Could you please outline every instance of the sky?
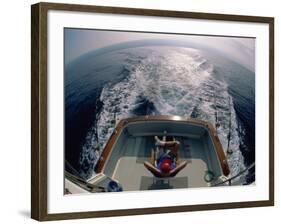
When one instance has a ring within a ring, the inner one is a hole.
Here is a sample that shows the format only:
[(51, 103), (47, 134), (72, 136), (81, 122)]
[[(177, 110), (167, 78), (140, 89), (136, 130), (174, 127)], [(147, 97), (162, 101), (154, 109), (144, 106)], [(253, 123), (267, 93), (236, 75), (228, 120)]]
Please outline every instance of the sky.
[(147, 33), (135, 32), (109, 31), (98, 30), (65, 28), (64, 32), (65, 58), (65, 63), (67, 64), (78, 57), (88, 52), (111, 45), (126, 42), (140, 40), (153, 39), (174, 40), (187, 41), (190, 43), (200, 44), (212, 48), (230, 56), (237, 62), (240, 63), (252, 71), (255, 71), (255, 39), (253, 38), (222, 37), (212, 36), (184, 35)]

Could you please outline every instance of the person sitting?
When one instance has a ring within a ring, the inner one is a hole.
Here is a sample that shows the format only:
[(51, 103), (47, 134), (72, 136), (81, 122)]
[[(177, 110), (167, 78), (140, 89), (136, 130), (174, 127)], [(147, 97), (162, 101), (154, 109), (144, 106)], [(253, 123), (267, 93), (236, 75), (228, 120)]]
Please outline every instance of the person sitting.
[(151, 156), (151, 162), (145, 161), (144, 165), (154, 176), (159, 177), (172, 177), (176, 176), (178, 172), (184, 168), (187, 164), (187, 162), (185, 161), (179, 164), (179, 160), (178, 151), (179, 151), (180, 143), (176, 141), (174, 137), (170, 136), (164, 136), (162, 140), (160, 140), (158, 136), (155, 136), (156, 144), (155, 142), (156, 148), (157, 149), (152, 149)]
[(176, 139), (172, 136), (163, 136), (162, 140), (160, 140), (158, 136), (155, 136), (155, 138), (156, 144), (155, 142), (156, 148), (155, 153), (155, 157), (154, 159), (158, 160), (162, 156), (166, 154), (169, 154), (176, 163), (178, 163), (178, 153), (180, 146), (180, 142), (175, 140)]

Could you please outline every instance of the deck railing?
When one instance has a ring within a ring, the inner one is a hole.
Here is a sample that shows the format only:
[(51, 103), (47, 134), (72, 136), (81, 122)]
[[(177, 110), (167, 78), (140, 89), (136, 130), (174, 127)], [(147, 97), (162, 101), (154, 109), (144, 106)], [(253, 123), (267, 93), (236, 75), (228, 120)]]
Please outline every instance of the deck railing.
[(92, 193), (95, 192), (105, 192), (107, 191), (104, 187), (95, 185), (89, 183), (83, 179), (76, 176), (66, 171), (63, 173), (65, 173), (65, 177), (70, 181), (76, 184), (85, 190), (86, 190)]
[(254, 167), (255, 167), (255, 163), (253, 163), (245, 169), (241, 171), (237, 174), (221, 182), (217, 183), (213, 185), (212, 186), (212, 187), (217, 186), (224, 185), (222, 184), (228, 183), (229, 187), (230, 186), (232, 185), (232, 181), (238, 177), (239, 177), (244, 173), (248, 171)]

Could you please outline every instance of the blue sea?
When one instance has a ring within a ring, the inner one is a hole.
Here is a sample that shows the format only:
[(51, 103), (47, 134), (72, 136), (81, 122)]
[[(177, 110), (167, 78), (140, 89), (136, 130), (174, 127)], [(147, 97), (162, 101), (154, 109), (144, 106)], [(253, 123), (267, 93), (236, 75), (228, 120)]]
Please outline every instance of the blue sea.
[[(255, 73), (225, 55), (212, 49), (193, 44), (186, 44), (169, 41), (139, 41), (121, 44), (93, 51), (86, 54), (65, 66), (65, 152), (66, 168), (83, 178), (88, 178), (93, 175), (96, 162), (106, 142), (113, 130), (113, 120), (142, 115), (176, 115), (196, 118), (219, 124), (217, 129), (218, 135), (225, 151), (228, 146), (228, 138), (230, 139), (229, 146), (234, 153), (227, 155), (228, 161), (232, 175), (237, 174), (255, 161)], [(255, 170), (252, 169), (241, 178), (240, 184), (252, 183), (255, 179)]]

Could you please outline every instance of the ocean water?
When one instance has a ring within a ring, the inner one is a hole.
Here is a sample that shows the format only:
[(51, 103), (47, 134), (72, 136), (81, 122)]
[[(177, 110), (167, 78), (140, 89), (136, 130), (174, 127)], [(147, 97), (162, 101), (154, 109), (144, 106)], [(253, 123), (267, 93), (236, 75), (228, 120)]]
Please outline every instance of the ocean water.
[[(255, 161), (255, 74), (241, 65), (222, 55), (209, 49), (203, 49), (199, 47), (165, 45), (157, 46), (150, 45), (110, 50), (104, 52), (89, 54), (67, 66), (65, 74), (65, 156), (68, 164), (67, 169), (76, 170), (82, 178), (87, 178), (94, 174), (94, 167), (103, 147), (114, 129), (112, 120), (141, 115), (176, 115), (196, 118), (209, 121), (215, 125), (216, 121), (220, 124), (217, 131), (225, 152), (228, 146), (228, 136), (230, 140), (230, 147), (234, 153), (226, 156), (233, 176)], [(254, 170), (251, 170), (238, 180), (238, 184), (250, 183), (255, 180)]]

